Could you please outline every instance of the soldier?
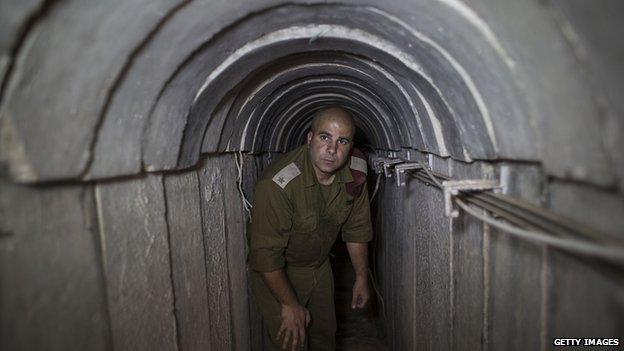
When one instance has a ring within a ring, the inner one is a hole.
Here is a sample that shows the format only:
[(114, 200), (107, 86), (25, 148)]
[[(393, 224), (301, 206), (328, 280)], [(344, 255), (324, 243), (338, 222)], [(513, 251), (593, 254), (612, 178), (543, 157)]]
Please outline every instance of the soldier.
[(336, 321), (334, 305), (334, 284), (328, 254), (339, 232), (345, 242), (356, 273), (356, 281), (353, 288), (352, 308), (363, 308), (370, 298), (368, 278), (368, 243), (372, 238), (368, 191), (366, 185), (367, 164), (362, 153), (353, 147), (355, 128), (352, 117), (341, 107), (330, 107), (317, 112), (307, 137), (307, 143), (285, 155), (271, 165), (256, 185), (251, 227), (249, 264), (252, 269), (252, 286), (274, 349), (282, 348), (320, 350), (333, 350), (335, 346)]

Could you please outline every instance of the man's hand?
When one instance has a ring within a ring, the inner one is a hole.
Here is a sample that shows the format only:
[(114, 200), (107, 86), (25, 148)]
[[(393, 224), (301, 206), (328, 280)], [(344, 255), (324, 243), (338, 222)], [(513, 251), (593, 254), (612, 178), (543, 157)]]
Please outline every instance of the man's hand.
[(283, 349), (286, 349), (290, 341), (292, 341), (292, 349), (293, 351), (305, 343), (305, 329), (310, 321), (310, 312), (300, 304), (293, 289), (292, 288), (283, 269), (280, 269), (274, 271), (262, 273), (263, 279), (276, 299), (281, 303), (281, 315), (282, 323), (278, 331), (277, 336), (278, 340), (283, 339)]
[(353, 289), (352, 303), (351, 305), (353, 309), (361, 309), (366, 305), (370, 298), (370, 292), (368, 283), (368, 279), (364, 277), (357, 277)]
[(347, 242), (347, 247), (356, 275), (356, 280), (353, 288), (352, 307), (353, 309), (358, 308), (363, 308), (370, 299), (370, 294), (368, 282), (368, 243)]
[(291, 350), (298, 350), (305, 342), (305, 336), (306, 332), (305, 329), (308, 325), (310, 321), (310, 313), (306, 308), (297, 303), (290, 305), (282, 305), (281, 313), (282, 323), (278, 332), (277, 337), (278, 340), (283, 338), (282, 349), (287, 349), (288, 343), (292, 338), (292, 346)]

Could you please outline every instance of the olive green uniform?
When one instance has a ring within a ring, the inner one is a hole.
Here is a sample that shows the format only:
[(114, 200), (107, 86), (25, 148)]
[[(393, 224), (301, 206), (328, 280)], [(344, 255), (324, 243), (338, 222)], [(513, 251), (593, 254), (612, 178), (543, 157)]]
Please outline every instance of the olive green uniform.
[(328, 258), (329, 252), (340, 230), (344, 242), (369, 242), (372, 238), (368, 192), (365, 183), (360, 195), (355, 197), (347, 193), (346, 184), (353, 181), (351, 168), (366, 173), (366, 163), (361, 159), (351, 158), (335, 175), (334, 180), (330, 186), (322, 186), (318, 183), (308, 152), (308, 146), (304, 145), (290, 152), (271, 165), (256, 186), (250, 234), (249, 264), (252, 269), (252, 287), (275, 350), (281, 345), (275, 338), (281, 323), (281, 307), (264, 282), (260, 273), (284, 269), (300, 303), (310, 311), (311, 319), (306, 338), (310, 350), (333, 350), (335, 346), (336, 321), (335, 317), (333, 276)]

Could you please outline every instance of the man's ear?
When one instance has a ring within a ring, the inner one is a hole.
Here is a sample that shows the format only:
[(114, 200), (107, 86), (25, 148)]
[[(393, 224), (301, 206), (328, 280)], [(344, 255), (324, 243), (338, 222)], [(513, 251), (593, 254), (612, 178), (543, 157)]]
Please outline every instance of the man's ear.
[(311, 141), (313, 136), (313, 132), (314, 131), (310, 130), (307, 135), (307, 143), (309, 144)]

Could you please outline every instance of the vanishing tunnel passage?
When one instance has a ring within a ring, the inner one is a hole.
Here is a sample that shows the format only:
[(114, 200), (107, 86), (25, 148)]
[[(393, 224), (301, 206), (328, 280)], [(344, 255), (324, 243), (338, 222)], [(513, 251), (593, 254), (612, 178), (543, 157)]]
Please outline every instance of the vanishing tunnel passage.
[[(330, 104), (341, 104), (354, 113), (359, 128), (375, 148), (397, 150), (402, 147), (413, 148), (463, 160), (497, 157), (496, 140), (489, 109), (518, 110), (510, 96), (496, 96), (498, 107), (485, 106), (484, 98), (459, 62), (443, 48), (394, 17), (375, 8), (330, 5), (280, 7), (258, 14), (235, 25), (209, 46), (194, 54), (169, 82), (155, 107), (145, 144), (144, 164), (154, 169), (189, 166), (196, 162), (201, 152), (230, 151), (242, 150), (254, 153), (266, 151), (282, 151), (292, 148), (301, 141), (312, 113), (320, 107)], [(188, 107), (178, 99), (175, 105), (190, 110), (183, 119), (170, 113), (171, 99), (179, 98), (179, 89), (186, 88), (193, 82), (198, 89)], [(180, 140), (179, 150), (171, 149), (167, 155), (161, 155), (164, 140)], [(240, 44), (227, 57), (221, 48), (222, 42)], [(496, 92), (513, 90), (499, 78), (488, 83), (502, 85)], [(200, 69), (212, 69), (207, 79), (195, 74)], [(518, 120), (518, 132), (529, 131), (526, 122)], [(258, 32), (266, 33), (253, 41), (250, 35)], [(503, 76), (506, 69), (503, 62), (499, 62)], [(215, 66), (207, 68), (207, 57)], [(183, 127), (171, 128), (182, 123)]]
[[(267, 339), (248, 281), (246, 226), (255, 182), (273, 159), (303, 143), (314, 113), (323, 106), (340, 105), (352, 113), (357, 127), (356, 144), (368, 153), (375, 234), (370, 250), (376, 297), (371, 310), (341, 317), (350, 330), (338, 328), (342, 349), (384, 345), (388, 350), (549, 350), (555, 337), (622, 338), (624, 308), (621, 259), (624, 222), (623, 109), (620, 46), (608, 34), (622, 31), (622, 4), (616, 0), (588, 5), (584, 1), (413, 0), (321, 2), (317, 1), (202, 1), (130, 0), (86, 3), (78, 0), (23, 1), (0, 0), (0, 287), (0, 349), (10, 350), (57, 349), (132, 350), (261, 350)], [(545, 231), (549, 236), (531, 243), (478, 219), (485, 211), (529, 231)], [(348, 299), (350, 267), (338, 243), (334, 253), (337, 301)], [(463, 183), (437, 183), (477, 179), (470, 186), (488, 191), (469, 197)], [(565, 243), (581, 238), (586, 241), (569, 251)]]

